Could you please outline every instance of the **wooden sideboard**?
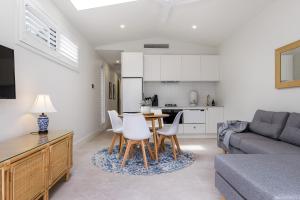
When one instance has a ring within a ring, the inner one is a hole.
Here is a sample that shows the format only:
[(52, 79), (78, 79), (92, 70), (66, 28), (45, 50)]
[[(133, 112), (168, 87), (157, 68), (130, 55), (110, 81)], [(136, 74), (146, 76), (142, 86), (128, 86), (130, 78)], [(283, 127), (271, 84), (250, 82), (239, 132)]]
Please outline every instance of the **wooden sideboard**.
[(49, 199), (49, 190), (56, 182), (62, 178), (69, 179), (71, 167), (72, 167), (72, 151), (73, 135), (72, 131), (57, 131), (51, 132), (51, 131), (46, 135), (36, 135), (30, 134), (5, 141), (0, 143), (0, 200), (30, 200), (43, 198), (45, 200)]

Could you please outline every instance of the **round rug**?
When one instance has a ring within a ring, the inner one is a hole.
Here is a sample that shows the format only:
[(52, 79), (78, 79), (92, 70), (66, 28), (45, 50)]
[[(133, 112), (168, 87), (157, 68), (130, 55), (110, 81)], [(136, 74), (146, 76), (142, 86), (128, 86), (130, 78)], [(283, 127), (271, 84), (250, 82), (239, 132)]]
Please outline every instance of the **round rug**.
[(140, 149), (136, 149), (135, 153), (132, 158), (128, 158), (125, 166), (122, 169), (121, 164), (123, 157), (120, 159), (118, 159), (118, 152), (119, 146), (117, 145), (115, 146), (111, 155), (108, 154), (108, 148), (99, 151), (92, 156), (92, 163), (96, 166), (103, 169), (103, 170), (108, 172), (124, 174), (133, 175), (153, 175), (173, 172), (182, 169), (191, 165), (195, 160), (195, 155), (190, 152), (183, 152), (177, 155), (177, 160), (173, 160), (173, 155), (171, 145), (166, 144), (166, 152), (159, 152), (159, 161), (152, 160), (148, 152), (146, 151), (148, 163), (148, 170), (144, 167), (144, 163), (142, 154)]

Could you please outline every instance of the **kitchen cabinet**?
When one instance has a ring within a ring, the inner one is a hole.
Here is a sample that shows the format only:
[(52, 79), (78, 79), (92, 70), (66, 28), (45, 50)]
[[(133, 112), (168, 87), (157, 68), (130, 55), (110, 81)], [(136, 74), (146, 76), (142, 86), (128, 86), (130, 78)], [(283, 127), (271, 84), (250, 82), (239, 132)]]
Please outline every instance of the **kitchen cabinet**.
[(123, 52), (122, 55), (122, 65), (121, 69), (122, 77), (143, 77), (144, 72), (143, 71), (143, 53), (141, 52)]
[(182, 59), (181, 72), (182, 70), (181, 77), (182, 75), (181, 80), (184, 81), (201, 81), (200, 74), (201, 74), (200, 70), (201, 62), (201, 56), (199, 55), (184, 55), (183, 54)]
[(205, 130), (206, 126), (205, 128), (205, 124), (184, 124), (184, 134), (205, 134), (206, 131)]
[(219, 56), (215, 55), (202, 55), (201, 58), (201, 67), (200, 71), (201, 71), (200, 77), (201, 81), (219, 81)]
[(217, 132), (217, 123), (225, 121), (224, 120), (224, 111), (223, 107), (208, 107), (206, 113), (206, 133), (209, 134), (216, 134)]
[(144, 58), (144, 81), (160, 81), (161, 79), (161, 56), (159, 55), (145, 55)]
[(206, 117), (205, 114), (205, 109), (196, 109), (192, 110), (184, 110), (183, 117), (184, 115), (183, 120), (184, 124), (205, 124), (206, 119), (204, 118)]
[(161, 81), (181, 81), (181, 56), (179, 55), (161, 55)]

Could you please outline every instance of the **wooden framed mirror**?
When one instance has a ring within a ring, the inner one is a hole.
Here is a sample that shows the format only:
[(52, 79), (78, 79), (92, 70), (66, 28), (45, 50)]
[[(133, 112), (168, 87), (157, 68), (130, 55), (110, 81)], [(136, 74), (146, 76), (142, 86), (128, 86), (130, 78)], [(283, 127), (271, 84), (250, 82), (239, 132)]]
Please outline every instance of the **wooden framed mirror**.
[(300, 87), (300, 40), (279, 48), (275, 50), (275, 84), (277, 89), (296, 87)]

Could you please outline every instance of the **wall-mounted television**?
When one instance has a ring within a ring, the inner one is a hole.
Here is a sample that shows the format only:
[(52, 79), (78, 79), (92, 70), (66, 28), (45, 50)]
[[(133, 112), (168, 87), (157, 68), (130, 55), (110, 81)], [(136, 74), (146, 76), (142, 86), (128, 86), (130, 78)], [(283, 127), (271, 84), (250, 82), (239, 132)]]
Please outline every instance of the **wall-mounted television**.
[(0, 99), (14, 99), (16, 98), (15, 79), (15, 69), (14, 54), (14, 50), (11, 49), (0, 45)]

